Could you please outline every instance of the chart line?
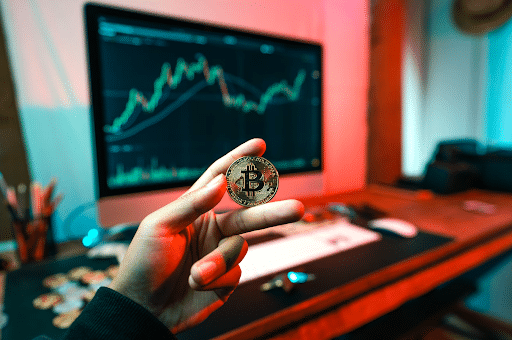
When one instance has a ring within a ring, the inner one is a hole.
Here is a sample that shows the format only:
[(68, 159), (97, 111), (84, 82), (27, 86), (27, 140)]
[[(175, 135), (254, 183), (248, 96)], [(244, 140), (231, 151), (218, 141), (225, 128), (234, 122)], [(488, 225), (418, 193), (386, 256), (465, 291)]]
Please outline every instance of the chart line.
[[(274, 97), (280, 94), (284, 95), (289, 101), (295, 101), (298, 99), (302, 85), (305, 80), (306, 70), (300, 69), (291, 87), (285, 79), (273, 84), (262, 94), (258, 103), (246, 99), (245, 95), (241, 94), (234, 96), (230, 95), (226, 81), (229, 75), (224, 75), (224, 71), (221, 66), (217, 65), (210, 68), (207, 59), (203, 56), (199, 54), (198, 61), (189, 64), (182, 58), (178, 58), (174, 74), (169, 63), (164, 63), (161, 68), (160, 76), (155, 80), (153, 88), (153, 93), (148, 100), (140, 91), (134, 88), (129, 91), (128, 99), (125, 108), (119, 117), (115, 118), (112, 124), (104, 126), (104, 131), (113, 134), (122, 133), (122, 126), (127, 123), (138, 115), (140, 110), (145, 113), (150, 114), (154, 112), (164, 95), (164, 90), (167, 85), (171, 90), (176, 89), (185, 77), (190, 81), (194, 80), (196, 74), (203, 74), (204, 80), (202, 88), (213, 85), (217, 83), (220, 89), (223, 103), (226, 107), (230, 107), (241, 110), (242, 112), (247, 113), (254, 111), (263, 115), (267, 107)], [(183, 103), (183, 98), (189, 99), (192, 95), (182, 96), (179, 105), (180, 107)], [(185, 93), (191, 94), (190, 90)]]

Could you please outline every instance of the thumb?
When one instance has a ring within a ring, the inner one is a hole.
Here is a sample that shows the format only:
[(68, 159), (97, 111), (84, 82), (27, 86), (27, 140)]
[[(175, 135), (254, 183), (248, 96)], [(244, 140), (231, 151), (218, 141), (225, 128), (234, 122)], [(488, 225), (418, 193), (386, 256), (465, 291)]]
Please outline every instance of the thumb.
[(244, 238), (239, 235), (235, 235), (222, 239), (219, 243), (218, 247), (198, 261), (192, 265), (189, 280), (189, 284), (191, 288), (198, 290), (210, 289), (209, 285), (213, 282), (218, 280), (226, 274), (231, 272), (233, 275), (229, 275), (223, 280), (216, 282), (220, 285), (214, 285), (214, 288), (230, 286), (234, 288), (237, 284), (240, 277), (240, 272), (235, 276), (231, 270), (239, 264), (247, 253), (248, 245)]
[(163, 225), (171, 229), (172, 233), (178, 233), (194, 221), (200, 216), (215, 207), (221, 200), (226, 190), (226, 177), (222, 174), (220, 174), (210, 181), (207, 185), (195, 190), (188, 192), (181, 196), (176, 200), (150, 214), (141, 222), (141, 226), (148, 225), (154, 226)]

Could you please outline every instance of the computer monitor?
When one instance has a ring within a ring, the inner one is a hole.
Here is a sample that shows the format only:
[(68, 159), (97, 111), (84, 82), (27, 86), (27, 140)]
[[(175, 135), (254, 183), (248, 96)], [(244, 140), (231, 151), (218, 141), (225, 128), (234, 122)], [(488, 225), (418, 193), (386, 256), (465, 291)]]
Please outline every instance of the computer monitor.
[[(95, 165), (99, 218), (102, 225), (107, 227), (120, 223), (138, 223), (146, 215), (178, 197), (217, 159), (240, 144), (254, 137), (263, 138), (267, 144), (266, 158), (275, 165), (280, 175), (279, 188), (275, 200), (315, 195), (322, 193), (322, 46), (318, 43), (286, 38), (152, 14), (86, 3), (85, 11), (92, 117)], [(236, 204), (226, 194), (217, 208), (221, 210), (236, 208)]]

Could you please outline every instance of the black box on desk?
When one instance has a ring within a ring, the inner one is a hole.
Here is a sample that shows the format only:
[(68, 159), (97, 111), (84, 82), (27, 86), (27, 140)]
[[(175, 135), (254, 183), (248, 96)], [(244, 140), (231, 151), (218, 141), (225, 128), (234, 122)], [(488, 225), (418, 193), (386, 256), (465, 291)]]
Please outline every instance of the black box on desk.
[(422, 184), (424, 188), (429, 189), (438, 194), (449, 194), (464, 191), (476, 186), (479, 180), (478, 170), (470, 164), (466, 163), (456, 163), (440, 162), (436, 161), (429, 164)]
[(483, 189), (512, 192), (512, 150), (498, 150), (493, 152), (488, 153), (485, 157), (482, 174)]

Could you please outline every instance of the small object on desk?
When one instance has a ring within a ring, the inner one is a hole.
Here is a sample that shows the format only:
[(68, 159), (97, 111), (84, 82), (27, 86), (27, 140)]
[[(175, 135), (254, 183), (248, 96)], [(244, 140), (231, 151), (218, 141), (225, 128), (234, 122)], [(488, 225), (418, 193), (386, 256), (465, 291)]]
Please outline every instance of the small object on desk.
[(117, 275), (119, 269), (119, 265), (110, 265), (106, 270), (106, 274), (112, 279), (114, 279)]
[(62, 273), (58, 273), (58, 274), (51, 275), (47, 277), (43, 280), (43, 286), (47, 287), (52, 289), (60, 286), (65, 284), (69, 281), (66, 275)]
[(22, 183), (18, 185), (17, 190), (17, 199), (18, 207), (17, 205), (18, 210), (17, 212), (19, 217), (21, 220), (25, 220), (28, 218), (27, 209), (27, 201), (26, 203), (27, 197), (26, 199), (27, 191), (27, 186)]
[[(9, 319), (7, 314), (0, 312), (0, 324), (0, 329), (4, 328), (7, 324)], [(0, 308), (0, 311), (3, 309), (1, 308)]]
[(105, 242), (122, 241), (131, 241), (136, 232), (138, 225), (130, 224), (119, 224), (109, 228), (96, 227), (90, 229), (85, 237), (83, 237), (82, 242), (83, 245), (88, 248), (92, 248), (97, 246)]
[(85, 304), (85, 302), (81, 299), (66, 299), (65, 301), (61, 303), (54, 306), (52, 310), (55, 314), (64, 314), (72, 311), (81, 309)]
[(54, 199), (51, 198), (56, 182), (54, 178), (45, 189), (39, 183), (35, 182), (30, 185), (30, 193), (25, 184), (18, 184), (16, 193), (15, 188), (7, 185), (0, 174), (0, 182), (4, 182), (1, 190), (6, 199), (6, 204), (11, 217), (13, 230), (17, 246), (17, 254), (22, 264), (34, 261), (40, 261), (47, 257), (56, 253), (56, 249), (51, 230), (51, 216), (62, 199), (61, 194)]
[(8, 186), (2, 173), (0, 173), (0, 190), (3, 196), (7, 198)]
[(128, 248), (128, 245), (124, 243), (114, 242), (109, 242), (111, 243), (106, 243), (98, 245), (93, 248), (86, 253), (89, 258), (102, 258), (115, 257), (120, 264)]
[(59, 294), (55, 293), (46, 293), (39, 296), (35, 299), (32, 301), (34, 308), (44, 310), (52, 308), (57, 305), (61, 303), (63, 299)]
[(415, 195), (418, 200), (426, 201), (431, 200), (434, 198), (434, 193), (430, 190), (426, 189), (416, 190), (416, 195)]
[(332, 212), (344, 216), (348, 217), (351, 220), (355, 219), (357, 215), (353, 208), (344, 204), (338, 203), (329, 203), (327, 209)]
[(329, 203), (327, 209), (331, 212), (335, 214), (337, 214), (345, 218), (347, 218), (350, 223), (364, 227), (367, 221), (363, 221), (363, 225), (357, 222), (361, 222), (361, 217), (354, 207), (352, 206), (339, 203)]
[(80, 313), (88, 302), (90, 302), (98, 289), (111, 283), (112, 279), (107, 276), (107, 270), (94, 270), (87, 266), (83, 265), (72, 268), (68, 268), (67, 272), (52, 274), (51, 270), (46, 271), (48, 276), (42, 280), (43, 286), (50, 289), (50, 292), (40, 295), (31, 301), (34, 308), (40, 310), (45, 310), (45, 312), (40, 314), (43, 318), (50, 312), (54, 314), (53, 321), (53, 325), (58, 328), (63, 329), (68, 328)]
[(465, 211), (479, 213), (490, 215), (490, 214), (494, 214), (496, 211), (496, 206), (492, 204), (486, 203), (481, 201), (473, 200), (468, 200), (463, 202), (463, 208)]
[(76, 319), (80, 314), (82, 310), (76, 309), (66, 313), (57, 315), (52, 321), (53, 325), (58, 328), (63, 329), (69, 328), (69, 327)]
[(406, 238), (410, 238), (415, 237), (418, 233), (418, 229), (411, 223), (400, 219), (394, 218), (380, 218), (369, 221), (367, 225), (372, 229), (387, 231), (396, 235), (401, 236)]
[(14, 268), (14, 265), (11, 260), (5, 257), (0, 257), (0, 271), (6, 271), (11, 269)]
[(289, 271), (287, 274), (287, 278), (293, 283), (303, 283), (317, 279), (315, 278), (317, 277), (313, 274), (309, 274), (301, 272), (299, 272)]
[(317, 223), (331, 220), (336, 216), (333, 216), (333, 211), (323, 206), (314, 206), (316, 207), (307, 208), (302, 218), (302, 221), (308, 223)]
[(93, 271), (90, 267), (84, 266), (80, 266), (82, 267), (77, 267), (71, 270), (67, 273), (68, 277), (71, 281), (78, 281), (86, 274)]
[(93, 299), (95, 295), (96, 291), (90, 290), (90, 291), (83, 295), (83, 298), (86, 303), (90, 302)]
[(92, 285), (100, 283), (106, 279), (107, 278), (107, 274), (105, 272), (101, 271), (94, 271), (86, 274), (82, 276), (81, 280), (84, 284), (88, 285)]
[(269, 281), (265, 283), (260, 286), (260, 290), (264, 292), (277, 288), (282, 288), (286, 293), (290, 293), (297, 284), (304, 283), (316, 279), (316, 276), (313, 274), (309, 274), (301, 272), (288, 271), (290, 272), (279, 274), (274, 277)]
[(379, 218), (382, 218), (388, 216), (385, 212), (378, 209), (367, 203), (365, 203), (361, 206), (353, 206), (336, 203), (330, 203), (328, 206), (329, 211), (336, 213), (349, 218), (350, 223), (363, 227), (366, 227), (368, 221)]

